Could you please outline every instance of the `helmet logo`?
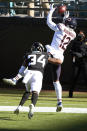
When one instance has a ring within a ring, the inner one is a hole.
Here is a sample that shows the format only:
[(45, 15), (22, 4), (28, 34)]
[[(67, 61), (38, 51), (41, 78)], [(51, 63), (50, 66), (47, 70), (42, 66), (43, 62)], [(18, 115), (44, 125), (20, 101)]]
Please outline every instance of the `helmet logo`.
[(71, 18), (68, 18), (68, 21), (71, 21)]

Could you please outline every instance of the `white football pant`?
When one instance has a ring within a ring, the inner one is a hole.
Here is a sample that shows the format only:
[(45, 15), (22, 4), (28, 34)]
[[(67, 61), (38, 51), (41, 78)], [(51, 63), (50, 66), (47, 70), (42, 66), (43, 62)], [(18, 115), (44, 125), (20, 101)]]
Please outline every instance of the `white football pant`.
[(53, 82), (53, 86), (54, 85), (57, 98), (58, 101), (62, 101), (62, 89), (61, 85), (59, 81), (55, 82)]
[(26, 91), (32, 91), (30, 92), (34, 91), (38, 92), (38, 95), (40, 93), (42, 86), (43, 75), (42, 74), (40, 71), (28, 70), (27, 70), (23, 80), (23, 84), (24, 83), (26, 87)]
[(53, 56), (54, 58), (59, 59), (63, 62), (64, 61), (64, 57), (63, 52), (62, 50), (57, 50), (52, 47), (53, 46), (48, 45), (44, 46), (46, 47), (48, 53), (49, 51)]

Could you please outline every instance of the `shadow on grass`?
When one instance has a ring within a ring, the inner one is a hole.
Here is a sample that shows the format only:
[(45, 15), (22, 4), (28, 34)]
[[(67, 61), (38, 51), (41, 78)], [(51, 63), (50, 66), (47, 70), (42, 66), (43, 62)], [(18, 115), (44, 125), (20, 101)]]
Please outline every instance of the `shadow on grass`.
[(15, 120), (14, 120), (9, 117), (0, 117), (0, 120), (6, 120), (13, 121), (17, 121)]
[(24, 130), (18, 129), (20, 130), (16, 129), (18, 130), (14, 129), (0, 129), (0, 131), (41, 131), (39, 130)]
[[(48, 128), (47, 130), (41, 129), (41, 130), (29, 129), (25, 130), (27, 129), (20, 130), (22, 129), (0, 129), (0, 131), (50, 131)], [(58, 131), (58, 127), (56, 130), (50, 130), (53, 131)], [(60, 131), (61, 131), (61, 130), (60, 129)]]

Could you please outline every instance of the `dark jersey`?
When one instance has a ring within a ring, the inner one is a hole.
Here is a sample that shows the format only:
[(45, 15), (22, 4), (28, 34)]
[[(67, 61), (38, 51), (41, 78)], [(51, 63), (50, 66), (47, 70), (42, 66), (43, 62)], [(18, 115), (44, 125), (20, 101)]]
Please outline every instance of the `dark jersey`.
[(82, 41), (75, 40), (72, 44), (71, 51), (73, 55), (73, 52), (78, 52), (79, 53), (86, 54), (87, 50), (87, 40), (85, 39), (86, 40)]
[(41, 52), (31, 52), (33, 53), (28, 53), (26, 59), (27, 60), (25, 60), (29, 70), (34, 70), (41, 71), (43, 74), (44, 70), (44, 69), (48, 61), (48, 54), (45, 52), (39, 53)]
[(83, 64), (83, 62), (87, 62), (87, 40), (86, 39), (83, 41), (76, 40), (72, 43), (71, 52), (72, 56), (75, 56), (76, 58), (76, 63), (81, 64)]

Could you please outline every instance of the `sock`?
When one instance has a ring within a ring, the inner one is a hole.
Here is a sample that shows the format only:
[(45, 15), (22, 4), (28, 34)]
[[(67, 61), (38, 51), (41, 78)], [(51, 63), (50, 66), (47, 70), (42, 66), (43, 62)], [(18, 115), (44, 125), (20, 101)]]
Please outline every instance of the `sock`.
[(32, 96), (31, 101), (34, 106), (36, 105), (38, 98), (38, 93), (33, 91), (32, 94)]
[(16, 84), (18, 80), (22, 78), (22, 76), (18, 73), (13, 79), (13, 80)]
[(20, 67), (19, 72), (13, 79), (14, 82), (17, 83), (17, 81), (23, 77), (24, 76), (24, 72), (26, 68), (25, 66), (21, 66), (21, 69)]
[(55, 82), (53, 82), (53, 84), (55, 88), (56, 95), (57, 97), (58, 103), (61, 102), (62, 102), (62, 89), (61, 85), (59, 81)]
[(19, 106), (23, 106), (23, 104), (24, 104), (26, 100), (28, 100), (30, 93), (31, 92), (25, 92), (23, 95), (21, 100)]

